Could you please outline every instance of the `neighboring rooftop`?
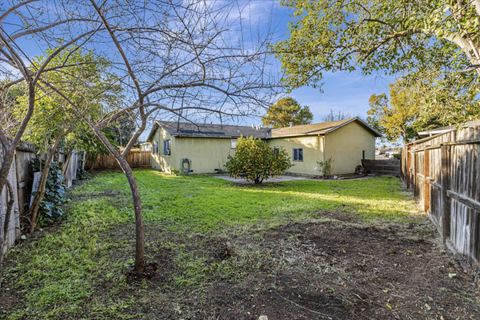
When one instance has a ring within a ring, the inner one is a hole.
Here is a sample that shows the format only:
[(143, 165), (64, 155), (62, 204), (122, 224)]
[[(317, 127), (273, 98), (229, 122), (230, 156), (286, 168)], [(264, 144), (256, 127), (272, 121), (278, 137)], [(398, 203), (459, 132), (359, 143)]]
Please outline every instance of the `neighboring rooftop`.
[(219, 124), (200, 124), (171, 121), (156, 121), (148, 137), (147, 141), (151, 141), (156, 130), (160, 127), (162, 127), (173, 136), (180, 137), (201, 137), (224, 138), (237, 138), (241, 136), (251, 136), (262, 139), (299, 136), (312, 135), (324, 135), (350, 123), (356, 121), (379, 138), (381, 134), (358, 117), (355, 117), (339, 121), (331, 122), (324, 122), (315, 124), (303, 125), (274, 129), (254, 126), (223, 125)]

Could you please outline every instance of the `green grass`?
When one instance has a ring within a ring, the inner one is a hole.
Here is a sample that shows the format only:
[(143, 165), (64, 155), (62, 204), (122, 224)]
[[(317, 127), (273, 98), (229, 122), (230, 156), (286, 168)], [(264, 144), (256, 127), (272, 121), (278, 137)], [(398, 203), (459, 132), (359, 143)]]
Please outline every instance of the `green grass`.
[[(8, 257), (6, 266), (0, 274), (3, 286), (23, 297), (9, 313), (8, 319), (63, 319), (94, 318), (107, 319), (136, 318), (128, 310), (135, 302), (133, 296), (124, 294), (133, 288), (127, 284), (123, 273), (132, 261), (131, 236), (108, 236), (108, 233), (133, 222), (128, 185), (122, 173), (108, 172), (96, 176), (85, 184), (71, 191), (72, 200), (67, 207), (68, 217), (57, 230), (53, 230), (35, 241), (29, 241), (13, 249)], [(414, 202), (402, 190), (398, 179), (389, 177), (355, 180), (329, 181), (294, 181), (262, 186), (240, 186), (208, 176), (168, 176), (152, 170), (140, 170), (135, 172), (141, 192), (146, 225), (160, 225), (163, 232), (181, 236), (195, 234), (223, 234), (247, 232), (253, 228), (266, 228), (288, 222), (322, 218), (322, 212), (341, 211), (355, 214), (366, 221), (414, 221), (416, 212)], [(207, 281), (210, 273), (234, 277), (236, 272), (233, 264), (212, 264), (207, 267), (204, 261), (173, 241), (170, 246), (175, 252), (175, 264), (181, 271), (174, 278), (174, 286), (198, 286)], [(108, 288), (108, 294), (101, 295), (95, 294), (104, 287)], [(146, 250), (156, 246), (152, 244)], [(147, 241), (154, 241), (151, 236)]]
[[(352, 212), (367, 220), (377, 219), (400, 220), (409, 219), (416, 212), (411, 200), (403, 193), (398, 178), (388, 177), (357, 180), (319, 181), (292, 181), (262, 186), (240, 186), (208, 176), (170, 176), (154, 171), (143, 170), (136, 173), (142, 197), (145, 219), (149, 221), (159, 221), (173, 231), (206, 232), (223, 228), (255, 224), (261, 221), (274, 221), (285, 218), (296, 220), (305, 218), (318, 217), (318, 212), (337, 210)], [(93, 193), (108, 190), (128, 194), (129, 190), (124, 177), (117, 173), (104, 173), (91, 182), (75, 191), (75, 193)]]

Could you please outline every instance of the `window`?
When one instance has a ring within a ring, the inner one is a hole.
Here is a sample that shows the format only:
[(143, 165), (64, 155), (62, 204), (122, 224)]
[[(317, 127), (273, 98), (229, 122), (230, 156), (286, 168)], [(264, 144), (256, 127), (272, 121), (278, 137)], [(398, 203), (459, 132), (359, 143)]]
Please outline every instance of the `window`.
[(171, 155), (171, 149), (170, 142), (172, 141), (168, 140), (164, 140), (163, 145), (163, 154), (166, 155)]
[(303, 149), (301, 148), (294, 148), (293, 151), (293, 160), (296, 161), (303, 161)]
[(231, 142), (231, 149), (236, 149), (237, 145), (237, 139), (231, 139), (230, 144)]
[(278, 147), (274, 147), (273, 150), (274, 155), (278, 156), (280, 152), (280, 148)]
[(153, 143), (153, 152), (154, 154), (158, 154), (159, 153), (158, 144), (156, 141)]

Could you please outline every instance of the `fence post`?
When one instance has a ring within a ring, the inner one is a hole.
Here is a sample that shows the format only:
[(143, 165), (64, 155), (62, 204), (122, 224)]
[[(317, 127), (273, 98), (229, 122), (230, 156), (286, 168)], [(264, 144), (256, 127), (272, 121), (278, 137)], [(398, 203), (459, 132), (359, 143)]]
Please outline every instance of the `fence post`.
[(429, 150), (425, 148), (424, 151), (424, 173), (423, 171), (424, 179), (424, 210), (428, 215), (430, 208), (430, 180), (429, 182), (430, 174), (430, 150)]
[(406, 160), (406, 167), (405, 171), (406, 177), (406, 185), (407, 189), (410, 189), (411, 187), (411, 157), (410, 146), (407, 145), (406, 148), (405, 156)]
[(418, 196), (417, 191), (417, 174), (416, 170), (417, 170), (416, 166), (417, 152), (414, 152), (417, 150), (413, 150), (412, 153), (413, 157), (412, 162), (413, 160), (412, 169), (413, 167), (412, 181), (413, 189), (413, 193), (415, 197)]
[(450, 179), (451, 150), (451, 146), (447, 145), (441, 145), (441, 174), (442, 196), (442, 239), (444, 244), (450, 235), (451, 204), (451, 200), (447, 193), (450, 188), (451, 178)]

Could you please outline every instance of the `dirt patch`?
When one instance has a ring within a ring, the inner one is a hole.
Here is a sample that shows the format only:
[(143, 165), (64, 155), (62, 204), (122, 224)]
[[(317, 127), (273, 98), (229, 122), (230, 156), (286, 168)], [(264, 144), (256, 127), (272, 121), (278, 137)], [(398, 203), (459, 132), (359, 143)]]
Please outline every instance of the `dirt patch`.
[[(178, 234), (166, 231), (160, 224), (147, 223), (146, 231), (148, 262), (154, 264), (156, 269), (147, 280), (129, 281), (125, 285), (99, 278), (92, 296), (108, 304), (111, 300), (133, 301), (122, 312), (138, 319), (217, 319), (256, 320), (264, 314), (269, 320), (338, 319), (480, 319), (479, 292), (475, 284), (475, 274), (466, 272), (441, 246), (432, 227), (425, 223), (364, 225), (344, 211), (321, 213), (332, 221), (314, 221), (284, 225), (271, 229), (247, 233), (197, 234)], [(133, 224), (118, 225), (101, 236), (111, 240), (111, 246), (105, 253), (110, 261), (130, 261), (134, 251)], [(21, 294), (9, 291), (2, 285), (0, 295), (0, 310), (12, 310), (22, 302)], [(87, 300), (81, 318), (88, 318), (91, 311)]]
[[(149, 252), (155, 252), (153, 261), (159, 265), (158, 274), (148, 281), (148, 288), (140, 294), (132, 288), (135, 301), (141, 301), (129, 312), (142, 315), (142, 319), (222, 319), (255, 320), (264, 314), (269, 320), (298, 319), (480, 319), (479, 293), (475, 285), (473, 273), (468, 273), (445, 251), (435, 238), (436, 233), (429, 224), (397, 225), (363, 225), (358, 223), (347, 214), (339, 211), (326, 215), (337, 220), (332, 221), (300, 223), (281, 226), (273, 229), (235, 236), (185, 235), (166, 234), (154, 226), (147, 227), (147, 239), (155, 239), (149, 245)], [(179, 276), (188, 280), (192, 277), (177, 260), (179, 254), (189, 254), (194, 261), (201, 261), (198, 272), (203, 272), (201, 282), (188, 286), (178, 286), (175, 281)], [(177, 244), (174, 250), (162, 248), (168, 242)], [(224, 276), (225, 268), (234, 273)], [(116, 236), (125, 233), (115, 230)], [(211, 269), (215, 265), (221, 269)]]
[(344, 222), (357, 222), (355, 223), (361, 222), (361, 218), (359, 216), (352, 213), (348, 211), (346, 207), (344, 208), (339, 208), (338, 210), (332, 211), (323, 211), (318, 213), (319, 217), (322, 218), (326, 218), (338, 220)]
[(223, 313), (218, 319), (256, 319), (261, 315), (266, 315), (270, 319), (479, 319), (478, 293), (475, 289), (472, 276), (466, 273), (431, 240), (396, 237), (389, 228), (355, 226), (329, 222), (325, 223), (293, 224), (265, 232), (261, 246), (271, 252), (274, 263), (270, 272), (251, 275), (242, 283), (232, 286), (218, 284), (210, 289), (207, 300), (215, 302)]

